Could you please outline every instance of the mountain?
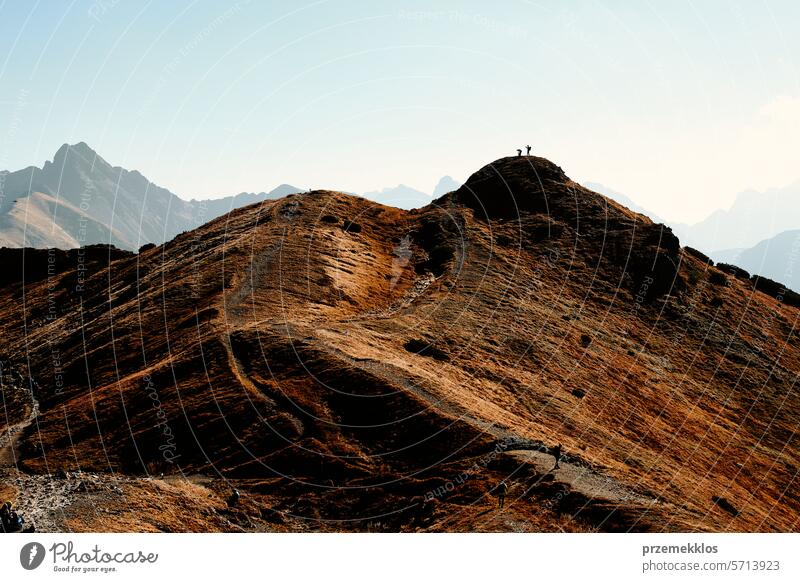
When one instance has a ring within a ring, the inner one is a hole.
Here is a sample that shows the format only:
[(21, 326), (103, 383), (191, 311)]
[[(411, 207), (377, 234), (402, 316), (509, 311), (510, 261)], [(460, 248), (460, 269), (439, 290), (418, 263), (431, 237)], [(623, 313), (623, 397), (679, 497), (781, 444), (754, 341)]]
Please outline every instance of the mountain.
[(733, 249), (711, 253), (712, 258), (720, 262), (731, 263), (748, 271), (753, 274), (771, 278), (786, 284), (788, 288), (800, 293), (800, 230), (789, 230), (762, 241), (749, 249)]
[(109, 243), (120, 248), (133, 250), (146, 243), (164, 243), (180, 232), (186, 231), (239, 206), (300, 190), (284, 185), (267, 194), (243, 195), (208, 201), (184, 201), (171, 192), (152, 183), (137, 171), (131, 171), (109, 164), (84, 142), (73, 145), (64, 144), (42, 168), (32, 167), (14, 172), (2, 172), (0, 184), (0, 246), (44, 248), (48, 247), (69, 248), (101, 243)]
[(431, 202), (431, 196), (425, 193), (405, 185), (401, 184), (395, 187), (388, 187), (378, 191), (363, 192), (362, 197), (380, 204), (392, 206), (408, 210), (425, 206)]
[[(4, 409), (0, 417), (0, 494), (17, 502), (22, 514), (43, 531), (792, 531), (800, 519), (797, 424), (800, 396), (793, 387), (800, 360), (797, 324), (800, 296), (788, 293), (778, 302), (771, 286), (728, 268), (718, 269), (697, 251), (683, 248), (670, 229), (570, 180), (558, 166), (540, 157), (502, 158), (475, 172), (463, 186), (412, 212), (337, 192), (314, 191), (247, 206), (136, 255), (98, 246), (91, 253), (1, 250), (3, 265), (20, 265), (0, 288)], [(496, 485), (508, 485), (506, 510), (497, 511)], [(555, 446), (562, 445), (561, 469), (552, 470)], [(225, 505), (233, 487), (242, 493), (237, 506)]]
[(304, 190), (287, 184), (282, 184), (268, 192), (252, 193), (243, 192), (236, 195), (219, 198), (202, 200), (192, 199), (189, 203), (193, 212), (193, 219), (198, 226), (207, 221), (230, 212), (234, 209), (268, 200), (281, 198), (290, 194), (297, 194)]
[(742, 249), (749, 248), (784, 231), (795, 229), (800, 225), (800, 181), (783, 188), (776, 188), (761, 192), (750, 190), (740, 193), (729, 210), (720, 209), (715, 211), (705, 219), (697, 223), (689, 224), (665, 221), (653, 213), (635, 204), (628, 196), (597, 183), (585, 183), (585, 187), (601, 193), (633, 210), (643, 214), (658, 222), (667, 222), (684, 244), (700, 249), (720, 260), (728, 260)]
[(710, 252), (735, 248), (748, 248), (781, 232), (798, 228), (800, 224), (800, 180), (786, 187), (769, 189), (763, 192), (749, 190), (739, 194), (730, 209), (716, 211), (701, 222), (691, 225), (674, 225), (676, 231), (685, 243)]
[(7, 246), (63, 247), (68, 248), (101, 242), (132, 250), (145, 242), (163, 242), (178, 232), (193, 228), (190, 208), (169, 191), (152, 184), (138, 172), (111, 166), (86, 144), (82, 142), (71, 146), (64, 144), (56, 153), (52, 162), (46, 162), (42, 168), (31, 167), (12, 173), (6, 173), (0, 210), (0, 240)]
[(441, 196), (447, 193), (458, 189), (462, 185), (449, 176), (444, 176), (439, 181), (435, 187), (432, 196), (403, 184), (393, 187), (389, 187), (378, 191), (364, 192), (361, 197), (386, 205), (408, 210), (423, 207), (429, 204), (433, 199)]
[(582, 185), (590, 190), (597, 192), (613, 200), (634, 211), (646, 216), (655, 222), (661, 223), (666, 222), (656, 214), (638, 205), (630, 198), (625, 194), (607, 187), (599, 183), (587, 182)]
[(443, 176), (440, 180), (435, 187), (433, 191), (433, 197), (437, 198), (452, 191), (454, 191), (461, 187), (462, 185), (450, 176)]

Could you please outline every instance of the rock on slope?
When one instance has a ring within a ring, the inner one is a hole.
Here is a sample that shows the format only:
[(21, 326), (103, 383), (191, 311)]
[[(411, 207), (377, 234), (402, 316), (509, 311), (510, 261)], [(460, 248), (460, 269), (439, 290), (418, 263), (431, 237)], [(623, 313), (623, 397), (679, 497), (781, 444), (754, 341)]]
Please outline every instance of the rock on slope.
[[(39, 407), (37, 417), (20, 438), (18, 466), (24, 475), (90, 473), (123, 476), (129, 502), (107, 501), (112, 516), (64, 514), (61, 527), (75, 529), (133, 529), (152, 475), (185, 475), (188, 483), (202, 480), (217, 503), (229, 485), (243, 490), (242, 507), (230, 510), (179, 505), (165, 496), (160, 509), (173, 520), (154, 527), (173, 530), (209, 511), (209, 529), (420, 531), (573, 531), (618, 530), (795, 531), (800, 505), (796, 487), (799, 349), (796, 331), (798, 311), (681, 248), (672, 231), (572, 182), (558, 166), (539, 157), (501, 158), (474, 174), (462, 187), (417, 211), (402, 211), (336, 192), (317, 191), (243, 208), (140, 254), (84, 264), (79, 286), (75, 269), (57, 270), (34, 282), (6, 284), (0, 296), (3, 360), (24, 369)], [(490, 490), (502, 478), (510, 485), (508, 510), (497, 513)], [(547, 450), (559, 442), (565, 447), (564, 471), (549, 472)]]

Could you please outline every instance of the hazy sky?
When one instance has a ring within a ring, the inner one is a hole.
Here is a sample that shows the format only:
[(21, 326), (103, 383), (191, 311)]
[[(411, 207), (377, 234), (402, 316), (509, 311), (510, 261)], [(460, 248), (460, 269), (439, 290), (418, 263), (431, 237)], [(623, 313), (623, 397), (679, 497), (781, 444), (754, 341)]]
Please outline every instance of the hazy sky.
[(296, 1), (241, 1), (226, 8), (221, 2), (0, 0), (0, 168), (15, 169), (49, 160), (60, 144), (84, 140), (112, 163), (138, 169), (154, 181), (187, 198), (269, 189), (280, 183), (362, 192), (402, 183), (429, 192), (444, 173), (462, 180), (481, 166), (530, 142), (536, 153), (556, 161), (574, 180), (602, 182), (670, 220), (696, 221), (718, 207), (728, 207), (740, 190), (785, 185), (800, 179), (800, 1), (558, 1), (440, 2), (432, 2)]

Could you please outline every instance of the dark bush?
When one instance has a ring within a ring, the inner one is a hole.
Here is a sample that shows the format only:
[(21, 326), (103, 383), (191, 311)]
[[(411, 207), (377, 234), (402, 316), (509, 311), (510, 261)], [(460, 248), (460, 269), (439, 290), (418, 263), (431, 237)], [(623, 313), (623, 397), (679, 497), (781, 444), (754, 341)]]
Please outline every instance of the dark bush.
[(731, 264), (724, 263), (720, 263), (716, 265), (718, 269), (737, 278), (741, 279), (750, 280), (750, 274), (745, 270), (741, 268)]
[(765, 277), (753, 275), (751, 280), (755, 289), (768, 295), (790, 306), (800, 306), (800, 294), (788, 289), (785, 285)]
[(450, 244), (442, 244), (434, 247), (429, 251), (430, 262), (434, 265), (439, 266), (453, 259), (455, 255), (455, 250)]
[(586, 334), (582, 334), (580, 340), (581, 340), (581, 344), (585, 347), (587, 347), (591, 344), (592, 340), (590, 336)]
[(360, 224), (344, 219), (342, 226), (343, 230), (350, 233), (359, 233), (363, 230)]
[(735, 517), (740, 515), (740, 513), (726, 498), (718, 496), (712, 496), (712, 501), (718, 506), (722, 509), (730, 514)]
[(556, 238), (560, 237), (563, 231), (563, 226), (557, 222), (550, 220), (541, 221), (541, 220), (536, 221), (525, 225), (524, 232), (528, 241), (536, 243), (552, 238)]
[(444, 215), (435, 215), (431, 216), (426, 216), (421, 219), (419, 228), (413, 235), (419, 245), (424, 248), (428, 249), (449, 240), (454, 236), (458, 236), (458, 230), (448, 216)]
[(450, 356), (432, 344), (420, 339), (411, 339), (406, 342), (404, 346), (407, 351), (415, 354), (432, 358), (439, 361), (448, 361)]
[(131, 252), (118, 249), (108, 244), (86, 245), (80, 249), (61, 250), (57, 249), (9, 248), (0, 248), (0, 264), (4, 265), (0, 272), (0, 285), (8, 285), (24, 282), (28, 284), (45, 279), (49, 276), (69, 272), (75, 274), (79, 264), (97, 263), (97, 270), (104, 268), (113, 261), (134, 256)]
[(413, 233), (414, 241), (428, 253), (428, 260), (416, 263), (415, 267), (418, 272), (422, 273), (428, 271), (438, 276), (444, 273), (450, 260), (455, 256), (456, 249), (455, 242), (460, 235), (454, 222), (447, 216), (443, 214), (424, 217), (421, 221), (420, 227)]
[(332, 224), (337, 224), (340, 220), (335, 216), (328, 214), (321, 216), (321, 221), (325, 223)]
[(658, 249), (652, 255), (648, 249), (640, 255), (633, 255), (629, 264), (629, 271), (633, 277), (634, 285), (631, 291), (635, 293), (635, 300), (640, 303), (649, 303), (667, 294), (676, 292), (685, 284), (678, 274), (678, 268), (679, 258), (662, 249)]
[(580, 388), (576, 388), (571, 391), (572, 395), (580, 399), (584, 398), (586, 395), (586, 391)]
[(496, 241), (497, 245), (502, 246), (509, 246), (513, 243), (513, 239), (511, 237), (504, 235), (499, 235), (496, 237)]
[(688, 254), (702, 261), (711, 266), (714, 266), (714, 261), (706, 255), (698, 250), (688, 246), (684, 248)]
[(712, 271), (709, 278), (711, 284), (721, 286), (726, 286), (728, 282), (727, 277), (722, 273), (718, 271)]
[(755, 289), (756, 289), (774, 297), (779, 295), (783, 295), (787, 290), (784, 285), (773, 280), (763, 277), (754, 274), (751, 278)]
[(319, 286), (326, 287), (333, 285), (334, 281), (334, 279), (328, 275), (324, 274), (316, 281)]

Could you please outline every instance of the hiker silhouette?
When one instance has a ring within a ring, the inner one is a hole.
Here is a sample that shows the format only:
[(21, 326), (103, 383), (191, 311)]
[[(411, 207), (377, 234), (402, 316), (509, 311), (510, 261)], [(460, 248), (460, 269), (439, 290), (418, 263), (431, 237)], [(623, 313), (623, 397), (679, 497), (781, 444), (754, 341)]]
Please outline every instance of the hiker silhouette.
[(31, 533), (35, 530), (33, 526), (25, 528), (25, 521), (22, 517), (18, 515), (11, 502), (5, 502), (0, 508), (0, 532), (7, 533), (16, 533), (20, 532), (25, 533)]
[(522, 154), (522, 150), (521, 149), (517, 149), (518, 155), (519, 158)]
[(503, 481), (502, 480), (497, 487), (498, 503), (498, 508), (501, 509), (504, 507), (504, 503), (506, 495), (508, 491), (507, 484)]
[(559, 444), (552, 450), (552, 454), (555, 458), (555, 462), (554, 466), (552, 470), (555, 470), (560, 468), (559, 462), (562, 456), (562, 446), (563, 445)]
[(526, 148), (527, 152), (526, 155), (530, 155), (531, 150), (531, 146), (529, 145), (527, 145)]
[(11, 517), (11, 508), (12, 506), (10, 502), (4, 502), (0, 507), (0, 522), (2, 525), (2, 531), (4, 532), (8, 531), (10, 523)]

